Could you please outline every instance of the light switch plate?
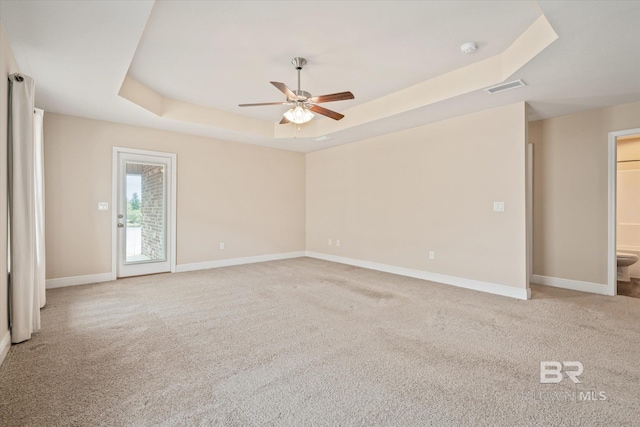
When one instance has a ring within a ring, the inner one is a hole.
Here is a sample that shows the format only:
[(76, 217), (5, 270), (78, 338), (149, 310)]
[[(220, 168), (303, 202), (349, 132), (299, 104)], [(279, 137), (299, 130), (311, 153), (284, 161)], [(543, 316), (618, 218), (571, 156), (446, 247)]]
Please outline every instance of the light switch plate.
[(504, 202), (494, 202), (493, 205), (493, 211), (496, 212), (504, 212), (505, 208), (505, 206)]
[(107, 202), (99, 202), (98, 205), (98, 210), (101, 211), (107, 211), (109, 208), (109, 203)]

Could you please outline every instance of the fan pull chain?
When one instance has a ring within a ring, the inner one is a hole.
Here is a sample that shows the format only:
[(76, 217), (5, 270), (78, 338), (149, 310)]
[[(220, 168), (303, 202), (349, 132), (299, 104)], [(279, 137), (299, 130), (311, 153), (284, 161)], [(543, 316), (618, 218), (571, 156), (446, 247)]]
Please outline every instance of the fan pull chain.
[[(299, 125), (295, 127), (297, 127), (297, 132), (299, 133), (301, 128), (300, 127)], [(294, 132), (293, 138), (296, 139), (297, 137), (297, 133)]]

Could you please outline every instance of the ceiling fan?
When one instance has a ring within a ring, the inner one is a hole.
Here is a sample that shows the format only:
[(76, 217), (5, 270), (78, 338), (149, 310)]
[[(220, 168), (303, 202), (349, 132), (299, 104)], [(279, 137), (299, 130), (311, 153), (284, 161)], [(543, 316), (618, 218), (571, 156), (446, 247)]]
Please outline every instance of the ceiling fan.
[(349, 91), (313, 97), (309, 92), (300, 89), (300, 71), (307, 62), (305, 58), (295, 57), (291, 61), (298, 73), (298, 86), (297, 90), (293, 91), (288, 88), (286, 84), (278, 82), (269, 82), (273, 85), (286, 96), (286, 101), (282, 102), (255, 103), (249, 104), (239, 104), (240, 107), (276, 105), (287, 105), (293, 107), (283, 114), (283, 119), (278, 123), (283, 124), (292, 122), (298, 124), (306, 123), (314, 117), (313, 112), (337, 120), (343, 119), (344, 115), (317, 105), (321, 103), (352, 99), (354, 99), (354, 95)]

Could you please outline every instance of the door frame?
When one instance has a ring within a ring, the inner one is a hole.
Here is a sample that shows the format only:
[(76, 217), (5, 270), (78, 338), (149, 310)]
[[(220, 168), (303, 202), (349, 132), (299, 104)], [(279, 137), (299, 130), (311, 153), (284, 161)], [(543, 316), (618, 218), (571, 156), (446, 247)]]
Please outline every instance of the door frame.
[(113, 280), (117, 280), (118, 244), (117, 226), (118, 220), (117, 215), (119, 183), (118, 182), (118, 157), (120, 153), (131, 154), (146, 155), (167, 158), (171, 161), (169, 184), (169, 198), (168, 203), (169, 211), (167, 216), (168, 236), (167, 242), (170, 253), (169, 259), (170, 263), (170, 273), (176, 273), (176, 230), (176, 211), (177, 167), (177, 155), (173, 153), (162, 152), (113, 146), (112, 159), (112, 220), (111, 224), (112, 230), (111, 236), (112, 244), (112, 268), (111, 275)]
[(607, 295), (613, 296), (617, 295), (617, 268), (616, 245), (617, 238), (616, 233), (617, 211), (616, 207), (617, 175), (617, 137), (640, 134), (640, 128), (608, 132), (608, 241), (607, 264)]
[(535, 145), (533, 141), (527, 141), (525, 154), (526, 160), (526, 192), (525, 196), (526, 202), (526, 268), (527, 290), (529, 298), (531, 293), (530, 284), (532, 282), (533, 270), (533, 202), (534, 180), (534, 155)]

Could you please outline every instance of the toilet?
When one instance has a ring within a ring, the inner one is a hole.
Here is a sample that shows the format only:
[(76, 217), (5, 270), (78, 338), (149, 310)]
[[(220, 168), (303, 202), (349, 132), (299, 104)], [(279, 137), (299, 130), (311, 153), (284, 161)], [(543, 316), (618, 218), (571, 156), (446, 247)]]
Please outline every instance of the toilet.
[(620, 281), (627, 282), (631, 281), (629, 267), (634, 264), (638, 261), (638, 255), (632, 254), (617, 252), (617, 280)]

